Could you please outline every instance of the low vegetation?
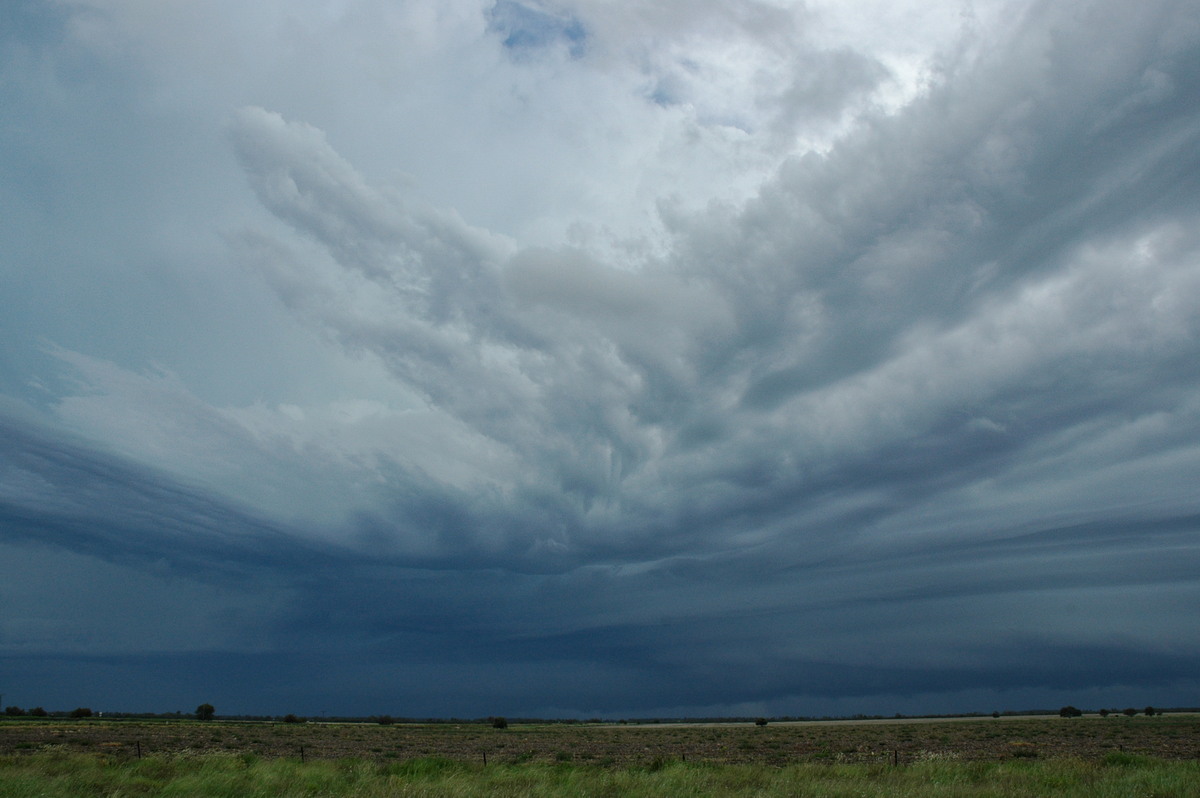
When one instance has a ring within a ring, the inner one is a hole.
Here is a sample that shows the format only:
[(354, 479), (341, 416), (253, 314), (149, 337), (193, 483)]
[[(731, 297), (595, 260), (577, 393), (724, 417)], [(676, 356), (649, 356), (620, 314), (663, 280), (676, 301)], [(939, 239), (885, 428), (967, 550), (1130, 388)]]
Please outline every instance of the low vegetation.
[[(423, 724), (392, 722), (385, 716), (362, 723), (314, 723), (294, 716), (279, 722), (208, 720), (113, 720), (80, 714), (73, 719), (10, 714), (0, 721), (0, 796), (173, 796), (611, 795), (984, 796), (1200, 796), (1200, 715), (1114, 712), (1105, 717), (1074, 715), (929, 721), (907, 720), (827, 723), (762, 721), (720, 724), (522, 724), (494, 718), (472, 723)], [(195, 716), (209, 715), (203, 704)]]
[(9, 716), (0, 721), (0, 755), (19, 753), (104, 751), (116, 757), (163, 755), (252, 755), (265, 759), (298, 757), (302, 749), (307, 759), (369, 758), (404, 761), (429, 756), (474, 763), (559, 762), (568, 754), (574, 763), (640, 768), (656, 760), (694, 763), (766, 765), (880, 763), (907, 764), (933, 757), (966, 761), (1028, 760), (1070, 758), (1096, 761), (1116, 752), (1168, 759), (1193, 759), (1200, 755), (1200, 714), (1113, 714), (1108, 716), (1011, 718), (1007, 717), (929, 721), (795, 722), (703, 724), (607, 724), (603, 723), (529, 724), (492, 718), (475, 722), (449, 723), (311, 722), (292, 715), (279, 722), (212, 720), (112, 720), (106, 717), (52, 718)]
[(252, 756), (182, 756), (119, 760), (103, 755), (44, 753), (0, 758), (0, 796), (43, 796), (47, 798), (132, 795), (217, 796), (348, 796), (370, 798), (377, 796), (664, 796), (911, 796), (948, 797), (1039, 796), (1200, 796), (1200, 767), (1196, 761), (1167, 761), (1129, 755), (1094, 761), (1076, 760), (969, 762), (930, 759), (899, 767), (880, 764), (798, 764), (776, 767), (659, 761), (639, 767), (609, 767), (568, 762), (485, 765), (442, 758), (422, 758), (398, 762), (346, 759), (301, 762), (296, 759), (263, 760)]

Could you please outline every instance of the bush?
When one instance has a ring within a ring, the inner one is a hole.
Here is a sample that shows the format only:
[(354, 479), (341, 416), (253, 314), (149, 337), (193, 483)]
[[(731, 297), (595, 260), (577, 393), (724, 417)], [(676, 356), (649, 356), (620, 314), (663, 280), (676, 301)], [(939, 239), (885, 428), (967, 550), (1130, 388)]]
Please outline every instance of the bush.
[(48, 714), (46, 710), (39, 706), (30, 710), (29, 713), (31, 716), (40, 717), (46, 717)]
[(205, 721), (209, 721), (213, 719), (215, 713), (215, 709), (211, 703), (203, 703), (197, 707), (195, 714), (197, 720)]
[(760, 727), (768, 725), (768, 719), (760, 717), (756, 719), (755, 724)]
[(377, 722), (381, 725), (391, 725), (394, 723), (394, 719), (389, 715), (382, 715), (377, 718)]
[(80, 707), (71, 711), (68, 715), (72, 718), (87, 718), (93, 716), (93, 712), (90, 708)]
[(8, 716), (22, 716), (26, 714), (25, 710), (17, 706), (9, 706), (4, 709), (4, 714)]
[(1083, 715), (1082, 711), (1075, 707), (1069, 705), (1061, 708), (1059, 712), (1060, 716), (1065, 718), (1068, 717), (1079, 717)]
[(1122, 751), (1106, 753), (1102, 762), (1107, 766), (1126, 766), (1143, 767), (1152, 762), (1151, 758), (1141, 755)]
[(1155, 709), (1151, 706), (1147, 706), (1144, 711), (1144, 715), (1151, 716), (1158, 714)]
[(1133, 717), (1137, 715), (1138, 711), (1133, 708), (1126, 708), (1123, 712), (1123, 714), (1129, 717)]
[(304, 722), (304, 719), (297, 716), (295, 714), (289, 713), (283, 717), (283, 722), (292, 724)]
[(489, 718), (492, 727), (498, 729), (505, 729), (509, 726), (505, 717), (493, 717)]
[(1098, 714), (1102, 717), (1106, 717), (1110, 714), (1108, 709), (1101, 709)]
[(1039, 753), (1037, 747), (1032, 743), (1025, 741), (1015, 741), (1009, 743), (1008, 748), (1010, 755), (1014, 758), (1037, 758)]

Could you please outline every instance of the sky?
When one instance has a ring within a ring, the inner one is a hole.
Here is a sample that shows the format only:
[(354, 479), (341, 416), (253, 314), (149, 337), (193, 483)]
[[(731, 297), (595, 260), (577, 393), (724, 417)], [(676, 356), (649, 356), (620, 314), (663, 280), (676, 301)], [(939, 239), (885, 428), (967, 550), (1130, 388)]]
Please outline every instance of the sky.
[(1187, 0), (736, 0), (8, 0), (0, 5), (0, 686), (6, 705), (164, 713), (213, 703), (219, 714), (602, 717), (923, 714), (1053, 707), (1200, 706), (1200, 4)]

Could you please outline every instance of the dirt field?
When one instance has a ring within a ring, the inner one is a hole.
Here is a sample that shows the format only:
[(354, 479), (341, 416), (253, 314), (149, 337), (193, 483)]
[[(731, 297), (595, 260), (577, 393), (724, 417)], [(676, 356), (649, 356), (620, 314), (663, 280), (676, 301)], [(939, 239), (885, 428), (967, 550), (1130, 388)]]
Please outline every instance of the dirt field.
[(264, 757), (404, 759), (435, 757), (494, 762), (559, 761), (609, 765), (633, 765), (673, 760), (780, 765), (798, 762), (911, 762), (926, 759), (982, 760), (1073, 757), (1094, 760), (1116, 750), (1170, 759), (1200, 759), (1200, 715), (1170, 715), (1153, 717), (1013, 718), (927, 721), (781, 723), (760, 727), (749, 724), (679, 725), (612, 725), (578, 724), (515, 726), (498, 730), (482, 724), (384, 725), (365, 723), (279, 723), (216, 721), (0, 720), (0, 755), (42, 751), (93, 752), (122, 757), (219, 753)]

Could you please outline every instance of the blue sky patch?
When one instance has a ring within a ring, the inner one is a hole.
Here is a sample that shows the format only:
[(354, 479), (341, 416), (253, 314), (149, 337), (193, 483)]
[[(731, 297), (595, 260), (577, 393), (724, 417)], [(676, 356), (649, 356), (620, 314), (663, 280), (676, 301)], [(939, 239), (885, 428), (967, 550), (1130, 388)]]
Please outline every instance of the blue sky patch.
[(573, 16), (552, 13), (536, 6), (509, 0), (498, 0), (488, 13), (489, 30), (502, 35), (504, 46), (512, 52), (525, 54), (563, 44), (572, 58), (581, 58), (586, 48), (587, 33), (582, 23)]

